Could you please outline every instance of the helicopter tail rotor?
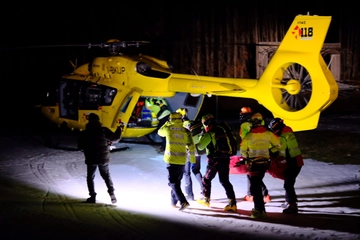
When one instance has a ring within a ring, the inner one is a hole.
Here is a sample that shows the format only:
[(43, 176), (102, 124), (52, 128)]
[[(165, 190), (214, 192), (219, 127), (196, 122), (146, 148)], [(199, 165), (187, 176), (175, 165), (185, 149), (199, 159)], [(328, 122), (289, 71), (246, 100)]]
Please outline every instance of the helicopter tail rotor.
[[(317, 127), (319, 115), (325, 109), (338, 97), (338, 86), (330, 70), (321, 55), (321, 51), (331, 20), (331, 16), (322, 16), (298, 15), (293, 22), (280, 45), (260, 78), (257, 90), (261, 90), (274, 98), (270, 101), (262, 95), (257, 99), (273, 111), (274, 116), (283, 118), (295, 129), (302, 130), (313, 129)], [(271, 80), (269, 85), (269, 78)], [(306, 124), (310, 125), (305, 127)]]

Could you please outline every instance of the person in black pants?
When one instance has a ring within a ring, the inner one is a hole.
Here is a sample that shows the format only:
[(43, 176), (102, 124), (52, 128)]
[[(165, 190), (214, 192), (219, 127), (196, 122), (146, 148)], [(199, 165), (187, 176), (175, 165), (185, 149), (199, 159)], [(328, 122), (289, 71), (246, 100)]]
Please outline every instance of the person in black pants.
[(85, 158), (85, 163), (87, 166), (87, 184), (90, 197), (85, 201), (88, 203), (96, 203), (96, 194), (95, 188), (94, 181), (96, 169), (99, 168), (100, 175), (104, 180), (108, 190), (111, 200), (113, 204), (117, 202), (114, 192), (115, 191), (112, 179), (111, 178), (109, 168), (110, 157), (109, 142), (116, 142), (120, 140), (121, 136), (122, 129), (119, 125), (114, 133), (109, 129), (102, 126), (99, 116), (94, 113), (90, 113), (88, 117), (89, 122), (86, 125), (86, 129), (80, 133), (78, 141), (78, 148), (83, 150)]
[(260, 113), (254, 113), (251, 118), (251, 122), (252, 126), (250, 132), (245, 135), (242, 141), (240, 148), (240, 154), (247, 160), (248, 164), (247, 166), (248, 170), (248, 177), (250, 181), (250, 192), (253, 197), (254, 205), (251, 215), (252, 218), (261, 218), (266, 217), (265, 207), (262, 190), (262, 183), (265, 173), (268, 168), (269, 164), (269, 156), (270, 158), (269, 148), (271, 145), (275, 149), (280, 149), (280, 139), (273, 133), (262, 126), (263, 118)]
[[(205, 206), (210, 207), (211, 185), (212, 180), (215, 178), (216, 174), (218, 174), (219, 180), (224, 189), (228, 199), (229, 204), (224, 207), (224, 211), (230, 211), (237, 212), (237, 206), (235, 194), (233, 186), (229, 180), (229, 171), (230, 155), (219, 152), (215, 149), (216, 144), (215, 131), (222, 131), (218, 126), (212, 114), (208, 114), (202, 117), (202, 123), (204, 127), (205, 132), (200, 138), (197, 146), (199, 150), (206, 149), (207, 159), (208, 157), (208, 162), (205, 173), (203, 177), (203, 186), (204, 184), (203, 198), (197, 199), (197, 202)], [(222, 132), (223, 136), (226, 132)]]
[(164, 124), (158, 131), (159, 135), (166, 138), (166, 148), (164, 154), (164, 161), (166, 164), (168, 172), (168, 185), (171, 189), (171, 206), (176, 207), (177, 203), (180, 202), (180, 206), (179, 210), (182, 211), (190, 206), (181, 188), (181, 181), (183, 177), (184, 169), (185, 164), (188, 156), (191, 163), (195, 163), (195, 156), (194, 151), (195, 147), (193, 143), (191, 135), (189, 131), (183, 127), (182, 117), (181, 114), (175, 112), (169, 115), (169, 121)]
[(283, 213), (290, 214), (298, 214), (298, 209), (297, 203), (298, 201), (297, 196), (294, 185), (295, 185), (296, 179), (301, 170), (304, 163), (301, 152), (299, 148), (297, 140), (294, 134), (292, 129), (284, 124), (282, 119), (278, 118), (274, 118), (269, 124), (269, 129), (276, 134), (280, 138), (281, 142), (281, 147), (278, 153), (280, 158), (286, 160), (286, 167), (284, 173), (285, 203), (281, 205), (284, 208)]
[[(252, 124), (251, 123), (251, 117), (253, 114), (252, 109), (249, 107), (242, 107), (239, 114), (240, 118), (239, 117), (240, 129), (239, 133), (240, 141), (240, 145), (242, 140), (245, 136), (251, 129)], [(247, 175), (247, 194), (243, 197), (244, 201), (254, 202), (253, 201), (253, 196), (251, 195), (250, 186), (250, 177), (251, 176)], [(268, 190), (264, 182), (261, 183), (262, 187), (262, 191), (264, 198), (264, 202), (266, 203), (270, 201), (271, 199), (270, 194), (269, 196)]]

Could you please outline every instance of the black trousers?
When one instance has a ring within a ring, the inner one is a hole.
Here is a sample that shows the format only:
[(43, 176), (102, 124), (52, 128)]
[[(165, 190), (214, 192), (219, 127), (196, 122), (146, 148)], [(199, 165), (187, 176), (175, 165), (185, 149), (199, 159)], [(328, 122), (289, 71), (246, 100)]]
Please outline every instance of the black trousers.
[(186, 202), (188, 202), (187, 201), (182, 191), (181, 186), (181, 182), (184, 172), (184, 165), (168, 164), (167, 163), (168, 177), (168, 185), (170, 186), (171, 190), (171, 203), (172, 205), (176, 205), (178, 201), (182, 204)]
[(296, 179), (301, 170), (302, 167), (297, 165), (297, 163), (289, 163), (288, 162), (287, 167), (284, 172), (284, 176), (285, 178), (284, 182), (285, 196), (285, 201), (290, 204), (296, 203), (298, 202), (297, 195), (295, 191), (294, 184), (295, 186)]
[(253, 197), (254, 204), (254, 208), (261, 212), (265, 210), (265, 206), (263, 198), (263, 194), (262, 190), (263, 186), (263, 179), (265, 175), (266, 171), (268, 167), (268, 163), (261, 163), (259, 164), (255, 163), (251, 163), (250, 170), (248, 176), (250, 184), (250, 192)]
[[(264, 196), (268, 195), (268, 190), (264, 182), (263, 181), (261, 182), (262, 188), (262, 193)], [(251, 196), (250, 185), (250, 177), (251, 176), (247, 175), (247, 195), (250, 196)]]
[(217, 173), (218, 175), (220, 184), (224, 187), (227, 197), (232, 203), (236, 203), (236, 199), (232, 184), (230, 183), (229, 178), (229, 171), (230, 157), (223, 157), (219, 158), (208, 158), (208, 165), (207, 165), (205, 174), (203, 177), (204, 193), (203, 191), (204, 196), (210, 199), (211, 193), (211, 182), (215, 177)]
[(94, 182), (96, 170), (98, 167), (101, 176), (104, 180), (108, 190), (108, 193), (113, 193), (115, 189), (114, 188), (112, 180), (110, 175), (109, 168), (109, 164), (107, 163), (105, 164), (87, 164), (87, 183), (89, 194), (90, 196), (94, 196), (96, 195)]

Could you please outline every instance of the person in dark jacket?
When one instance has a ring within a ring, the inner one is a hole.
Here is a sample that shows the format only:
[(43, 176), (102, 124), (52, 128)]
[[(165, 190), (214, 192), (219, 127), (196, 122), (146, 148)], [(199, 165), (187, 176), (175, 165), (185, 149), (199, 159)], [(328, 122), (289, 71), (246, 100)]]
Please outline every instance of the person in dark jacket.
[(116, 142), (120, 140), (122, 128), (119, 126), (114, 133), (109, 128), (103, 127), (100, 121), (99, 116), (91, 112), (88, 117), (89, 122), (86, 125), (86, 129), (80, 133), (78, 141), (78, 148), (83, 150), (85, 158), (85, 163), (87, 166), (87, 185), (90, 197), (85, 201), (88, 203), (96, 203), (96, 195), (94, 181), (96, 169), (99, 168), (100, 175), (104, 180), (108, 189), (112, 204), (118, 202), (114, 194), (114, 188), (112, 180), (110, 175), (109, 168), (110, 157), (109, 142)]
[(219, 180), (224, 189), (226, 194), (229, 201), (229, 204), (224, 207), (224, 211), (230, 211), (237, 212), (237, 206), (235, 194), (233, 186), (229, 180), (229, 171), (230, 155), (219, 152), (215, 149), (217, 142), (215, 134), (217, 130), (223, 131), (218, 125), (215, 120), (214, 116), (211, 114), (207, 114), (201, 119), (205, 132), (204, 134), (200, 136), (197, 146), (200, 151), (206, 149), (207, 159), (208, 165), (207, 163), (206, 171), (202, 179), (203, 184), (204, 188), (203, 194), (203, 198), (195, 200), (202, 205), (210, 207), (210, 203), (212, 180), (218, 175)]

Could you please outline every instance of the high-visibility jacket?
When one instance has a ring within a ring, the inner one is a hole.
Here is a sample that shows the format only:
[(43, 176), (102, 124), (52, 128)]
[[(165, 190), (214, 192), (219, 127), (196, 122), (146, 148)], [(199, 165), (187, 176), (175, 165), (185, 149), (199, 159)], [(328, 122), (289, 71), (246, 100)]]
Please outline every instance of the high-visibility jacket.
[(189, 150), (190, 156), (190, 163), (196, 163), (195, 152), (195, 146), (192, 139), (190, 131), (183, 127), (183, 121), (180, 119), (174, 119), (171, 121), (166, 122), (158, 131), (158, 135), (162, 137), (166, 137), (166, 145), (164, 153), (164, 161), (170, 164), (185, 165), (187, 158), (187, 149)]
[(287, 159), (287, 161), (293, 158), (296, 158), (298, 166), (303, 166), (304, 164), (302, 156), (297, 140), (293, 131), (289, 126), (285, 126), (282, 131), (280, 135), (281, 146), (279, 150), (279, 156), (283, 157)]
[(245, 136), (241, 143), (240, 149), (240, 153), (243, 157), (248, 158), (269, 158), (269, 146), (273, 146), (276, 148), (280, 149), (281, 145), (279, 137), (262, 126), (258, 126), (252, 128), (249, 133)]
[(248, 132), (250, 132), (252, 125), (250, 122), (243, 122), (240, 126), (240, 128), (239, 135), (242, 140)]
[[(214, 154), (215, 148), (214, 150), (214, 146), (216, 146), (216, 141), (215, 132), (210, 131), (205, 133), (201, 136), (200, 137), (198, 141), (197, 148), (200, 150), (204, 150), (205, 148), (207, 156)], [(213, 144), (210, 144), (211, 143)]]
[(158, 113), (157, 112), (157, 117), (159, 121), (166, 117), (170, 115), (171, 113), (166, 105), (165, 106), (164, 104), (160, 106), (160, 109)]
[(245, 135), (249, 132), (252, 126), (252, 125), (250, 121), (252, 114), (253, 113), (246, 113), (241, 115), (240, 124), (239, 135), (241, 139), (243, 139)]
[(147, 99), (149, 98), (145, 99), (145, 104), (146, 108), (150, 110), (155, 118), (156, 116), (157, 118), (157, 115), (160, 110), (160, 106), (156, 105), (152, 100), (153, 99)]

